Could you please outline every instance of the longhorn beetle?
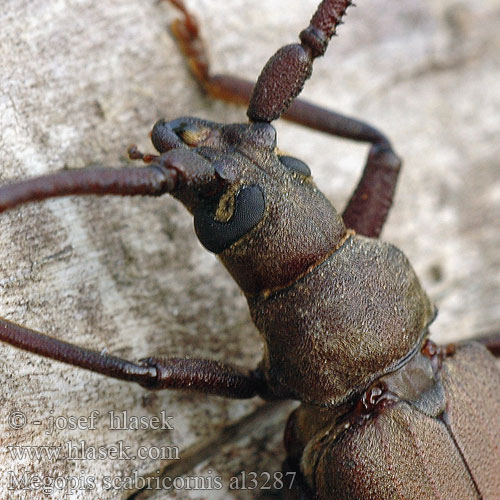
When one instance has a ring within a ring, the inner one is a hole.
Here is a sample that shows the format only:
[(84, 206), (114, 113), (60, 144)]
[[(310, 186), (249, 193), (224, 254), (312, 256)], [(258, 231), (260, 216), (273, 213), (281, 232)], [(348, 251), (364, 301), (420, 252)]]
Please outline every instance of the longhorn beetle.
[[(405, 445), (404, 432), (418, 435), (418, 442), (430, 431), (433, 445), (440, 441), (440, 452), (423, 455), (421, 473), (437, 459), (445, 472), (438, 473), (439, 487), (454, 498), (493, 497), (499, 493), (492, 473), (498, 469), (498, 448), (480, 454), (468, 437), (467, 425), (454, 413), (458, 387), (467, 382), (460, 373), (449, 375), (458, 365), (471, 370), (471, 358), (482, 361), (476, 371), (491, 366), (486, 382), (473, 380), (481, 392), (493, 391), (498, 374), (480, 347), (438, 348), (424, 339), (435, 312), (403, 256), (394, 248), (363, 237), (377, 237), (389, 207), (399, 163), (387, 139), (373, 128), (330, 114), (327, 122), (340, 134), (374, 142), (361, 185), (343, 215), (350, 232), (312, 184), (308, 169), (303, 163), (276, 150), (274, 132), (267, 123), (279, 117), (289, 99), (301, 89), (289, 67), (299, 66), (303, 79), (310, 75), (309, 59), (321, 54), (335, 24), (321, 9), (339, 9), (332, 17), (341, 18), (348, 2), (323, 2), (317, 15), (301, 36), (303, 47), (288, 48), (262, 75), (249, 107), (251, 126), (221, 126), (194, 118), (156, 123), (152, 137), (162, 156), (143, 155), (136, 149), (130, 149), (131, 156), (151, 164), (142, 170), (66, 172), (54, 177), (9, 186), (0, 191), (5, 209), (27, 201), (68, 194), (159, 194), (149, 184), (160, 176), (167, 191), (171, 191), (194, 213), (196, 232), (205, 246), (219, 255), (246, 294), (255, 321), (267, 338), (266, 358), (258, 369), (247, 374), (219, 364), (186, 360), (170, 361), (175, 378), (163, 368), (167, 362), (151, 359), (142, 364), (129, 364), (103, 354), (75, 349), (4, 321), (1, 338), (15, 345), (98, 371), (152, 386), (152, 378), (171, 388), (196, 388), (223, 396), (246, 397), (257, 394), (269, 399), (293, 397), (306, 403), (291, 419), (287, 430), (288, 468), (302, 471), (293, 494), (305, 497), (396, 498), (392, 486), (400, 481), (409, 465), (402, 460), (398, 473), (383, 467), (377, 477), (371, 461), (381, 464), (384, 449), (371, 450), (362, 440), (378, 426), (399, 426), (394, 434), (387, 433), (391, 456), (420, 450)], [(285, 187), (273, 188), (249, 170), (247, 160), (278, 171)], [(416, 486), (406, 483), (412, 498), (430, 498), (425, 475)], [(495, 424), (494, 394), (485, 408), (484, 425)], [(292, 77), (275, 95), (265, 87), (279, 81), (276, 75)], [(403, 384), (398, 377), (409, 376), (419, 389)], [(318, 112), (308, 112), (297, 120), (318, 119)], [(384, 172), (380, 194), (370, 175), (380, 181), (380, 171)], [(296, 324), (305, 337), (298, 339), (292, 335)], [(187, 190), (191, 183), (203, 180), (193, 193)], [(487, 343), (494, 352), (497, 348), (498, 338)], [(323, 323), (320, 331), (309, 326), (313, 322)], [(378, 356), (361, 357), (373, 348)], [(359, 338), (369, 330), (376, 338)], [(336, 335), (348, 335), (348, 339), (338, 341)], [(492, 437), (498, 437), (498, 428), (492, 428)], [(319, 205), (307, 214), (314, 200)], [(395, 331), (394, 338), (381, 334)], [(315, 234), (312, 242), (307, 227)], [(334, 281), (320, 282), (336, 275)], [(366, 210), (366, 202), (376, 205)], [(189, 16), (184, 26), (189, 31)], [(332, 332), (326, 326), (337, 325)], [(432, 482), (430, 490), (439, 488)]]

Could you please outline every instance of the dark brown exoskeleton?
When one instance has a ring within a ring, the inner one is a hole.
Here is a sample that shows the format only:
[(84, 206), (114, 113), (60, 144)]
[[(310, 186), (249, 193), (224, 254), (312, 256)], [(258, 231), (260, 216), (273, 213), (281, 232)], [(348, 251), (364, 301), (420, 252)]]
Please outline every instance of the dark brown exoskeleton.
[[(150, 389), (172, 389), (198, 391), (234, 398), (296, 399), (303, 403), (291, 416), (284, 436), (288, 454), (284, 469), (300, 473), (285, 494), (287, 499), (458, 499), (500, 499), (500, 372), (491, 353), (500, 355), (500, 335), (457, 346), (438, 347), (428, 339), (428, 328), (436, 313), (405, 256), (396, 247), (377, 240), (391, 204), (400, 164), (387, 138), (371, 126), (295, 99), (311, 72), (313, 60), (322, 55), (351, 1), (324, 0), (300, 37), (301, 43), (283, 47), (267, 63), (255, 87), (235, 78), (209, 75), (195, 21), (180, 0), (169, 0), (184, 12), (184, 20), (174, 23), (174, 31), (198, 80), (210, 95), (240, 102), (249, 101), (249, 124), (221, 125), (195, 118), (181, 118), (170, 122), (160, 121), (153, 127), (152, 140), (160, 155), (144, 155), (132, 147), (129, 156), (149, 163), (144, 167), (120, 169), (89, 169), (65, 171), (0, 188), (0, 210), (51, 197), (82, 194), (149, 195), (173, 194), (193, 214), (196, 233), (203, 245), (218, 256), (245, 294), (253, 320), (262, 335), (265, 347), (264, 359), (256, 370), (247, 371), (209, 360), (166, 358), (150, 358), (139, 364), (84, 349), (0, 319), (0, 339), (24, 349), (119, 379), (135, 381)], [(361, 180), (341, 217), (314, 184), (308, 167), (298, 159), (283, 154), (276, 148), (276, 133), (270, 123), (281, 115), (324, 132), (372, 144)]]

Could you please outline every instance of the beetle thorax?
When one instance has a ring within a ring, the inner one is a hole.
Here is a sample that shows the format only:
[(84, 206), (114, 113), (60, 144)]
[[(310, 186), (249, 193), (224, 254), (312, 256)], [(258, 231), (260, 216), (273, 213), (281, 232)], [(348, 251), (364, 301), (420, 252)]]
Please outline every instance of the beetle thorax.
[(271, 386), (280, 394), (284, 394), (312, 404), (335, 406), (362, 392), (373, 380), (399, 367), (417, 352), (429, 325), (435, 315), (435, 311), (405, 256), (393, 245), (354, 235), (332, 255), (290, 286), (267, 296), (248, 298), (253, 320), (263, 335), (266, 345), (264, 360), (261, 366)]

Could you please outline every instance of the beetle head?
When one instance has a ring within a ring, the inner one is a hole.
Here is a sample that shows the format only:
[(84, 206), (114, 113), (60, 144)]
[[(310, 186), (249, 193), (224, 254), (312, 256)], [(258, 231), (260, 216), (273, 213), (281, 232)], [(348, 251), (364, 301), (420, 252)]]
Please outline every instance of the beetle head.
[(183, 203), (194, 216), (195, 230), (202, 244), (209, 250), (217, 254), (246, 294), (253, 294), (279, 288), (292, 282), (312, 265), (325, 258), (338, 247), (346, 232), (342, 219), (312, 181), (309, 168), (302, 161), (283, 154), (276, 147), (276, 132), (273, 126), (264, 122), (253, 122), (246, 124), (221, 125), (196, 118), (180, 118), (170, 122), (158, 121), (151, 134), (153, 144), (161, 154), (157, 162), (178, 171), (179, 180), (172, 194)]

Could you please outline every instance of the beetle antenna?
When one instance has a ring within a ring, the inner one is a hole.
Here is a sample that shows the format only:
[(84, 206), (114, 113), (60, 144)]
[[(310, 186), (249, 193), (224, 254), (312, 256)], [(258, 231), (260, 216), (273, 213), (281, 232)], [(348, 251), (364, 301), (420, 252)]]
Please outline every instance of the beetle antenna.
[(178, 179), (178, 170), (158, 164), (153, 164), (145, 167), (109, 168), (101, 167), (65, 170), (0, 187), (0, 212), (10, 209), (28, 202), (39, 201), (50, 198), (72, 195), (120, 195), (124, 196), (143, 195), (159, 196), (164, 193), (172, 191), (177, 187)]
[(348, 7), (352, 4), (351, 0), (323, 0), (313, 16), (308, 27), (300, 33), (301, 44), (288, 45), (278, 50), (269, 60), (262, 71), (253, 89), (247, 114), (251, 121), (257, 121), (272, 122), (281, 116), (288, 108), (292, 102), (301, 92), (305, 82), (311, 75), (313, 62), (316, 57), (322, 56), (325, 52), (331, 37), (335, 34), (336, 28), (340, 23)]

